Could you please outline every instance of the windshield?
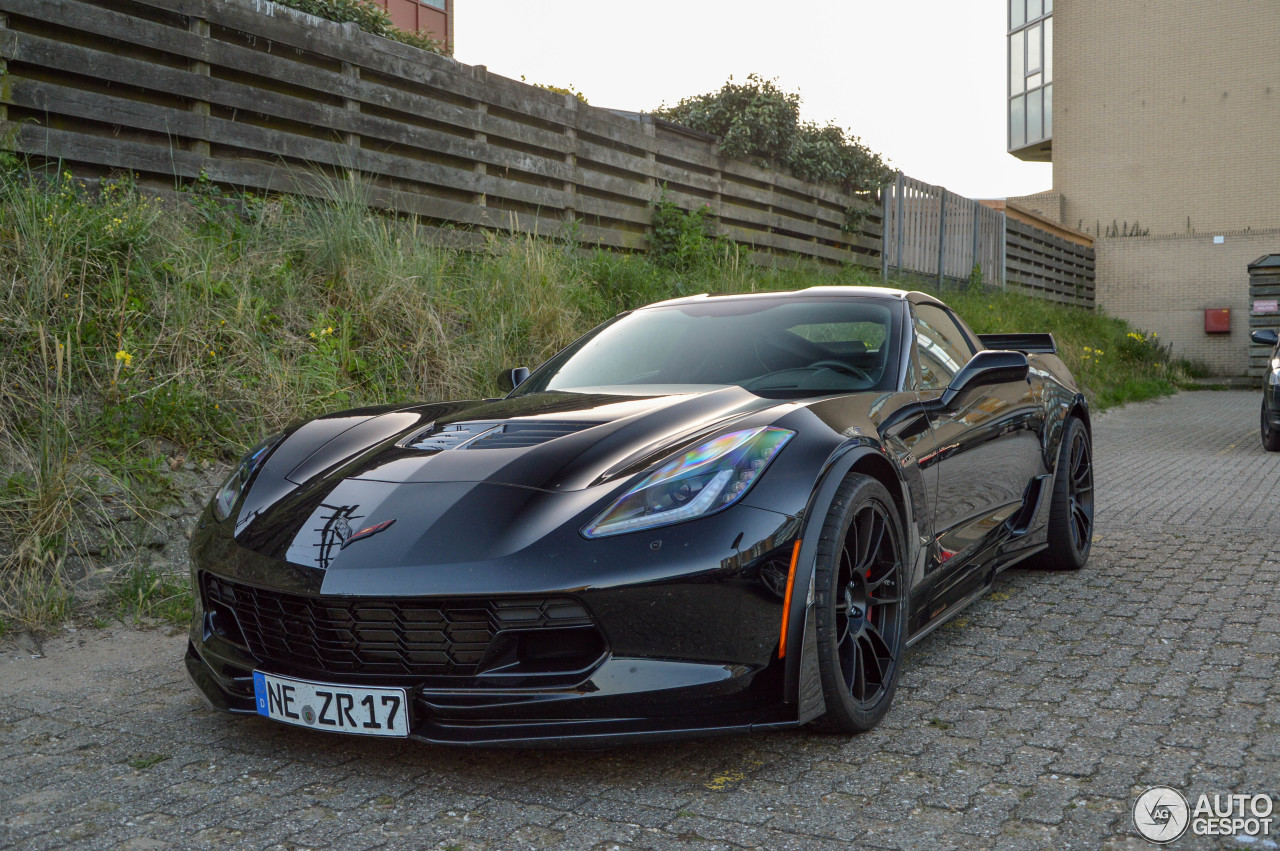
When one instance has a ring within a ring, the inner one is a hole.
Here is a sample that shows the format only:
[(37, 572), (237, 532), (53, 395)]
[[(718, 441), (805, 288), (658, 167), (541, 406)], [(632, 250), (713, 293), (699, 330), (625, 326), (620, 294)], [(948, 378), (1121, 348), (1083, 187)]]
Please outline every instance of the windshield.
[(763, 396), (803, 396), (894, 388), (899, 357), (898, 322), (901, 307), (893, 300), (847, 297), (835, 298), (757, 299), (718, 299), (638, 310), (602, 325), (548, 361), (520, 386), (517, 395), (549, 390), (606, 392), (613, 387), (638, 395), (655, 395), (735, 384)]

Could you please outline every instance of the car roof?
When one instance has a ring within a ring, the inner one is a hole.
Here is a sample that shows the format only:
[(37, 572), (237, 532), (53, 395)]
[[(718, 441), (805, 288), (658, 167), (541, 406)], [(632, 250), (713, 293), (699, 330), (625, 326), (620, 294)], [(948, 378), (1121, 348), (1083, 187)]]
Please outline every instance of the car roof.
[(639, 309), (681, 305), (716, 300), (777, 300), (822, 298), (865, 297), (888, 298), (908, 301), (914, 304), (925, 303), (942, 305), (939, 300), (925, 293), (884, 287), (856, 286), (817, 286), (800, 290), (747, 293), (707, 293), (656, 302)]

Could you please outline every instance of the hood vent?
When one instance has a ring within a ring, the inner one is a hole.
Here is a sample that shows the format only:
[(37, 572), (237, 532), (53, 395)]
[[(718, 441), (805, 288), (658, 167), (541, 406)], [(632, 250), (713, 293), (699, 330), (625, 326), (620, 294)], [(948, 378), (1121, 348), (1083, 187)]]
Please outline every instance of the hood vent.
[(462, 422), (437, 427), (432, 426), (408, 441), (408, 447), (424, 451), (440, 451), (454, 449), (502, 449), (531, 447), (602, 424), (598, 422), (553, 422), (534, 420), (510, 422)]

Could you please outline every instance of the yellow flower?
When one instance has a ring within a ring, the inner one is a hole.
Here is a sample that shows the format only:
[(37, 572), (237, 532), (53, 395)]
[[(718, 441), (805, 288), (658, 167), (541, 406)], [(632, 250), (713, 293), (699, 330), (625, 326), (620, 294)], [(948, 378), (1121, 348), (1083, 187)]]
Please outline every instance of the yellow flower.
[(133, 357), (131, 354), (124, 350), (118, 350), (115, 355), (115, 360), (122, 362), (125, 367), (130, 365)]
[(316, 333), (313, 331), (309, 333), (309, 336), (313, 339), (317, 337)]

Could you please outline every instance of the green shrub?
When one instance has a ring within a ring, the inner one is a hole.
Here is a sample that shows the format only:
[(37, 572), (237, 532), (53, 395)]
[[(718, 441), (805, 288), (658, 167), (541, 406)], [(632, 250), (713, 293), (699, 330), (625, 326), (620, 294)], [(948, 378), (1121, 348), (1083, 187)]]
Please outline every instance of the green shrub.
[[(798, 93), (783, 92), (774, 82), (751, 73), (745, 83), (734, 83), (732, 78), (717, 92), (685, 98), (674, 106), (655, 109), (655, 115), (720, 137), (720, 151), (725, 157), (750, 159), (768, 167), (783, 169), (804, 180), (830, 184), (852, 194), (874, 191), (889, 180), (891, 172), (879, 155), (871, 151), (856, 137), (837, 125), (820, 125), (799, 120), (801, 100)], [(859, 213), (851, 207), (849, 227), (856, 225)]]
[(572, 84), (566, 87), (540, 83), (529, 83), (525, 76), (521, 75), (520, 80), (531, 85), (554, 93), (571, 96), (584, 105), (589, 104), (587, 97)]
[(658, 265), (680, 271), (686, 271), (713, 263), (719, 248), (714, 230), (714, 217), (710, 207), (704, 206), (692, 211), (684, 210), (664, 196), (655, 206), (652, 219), (653, 231), (649, 239), (651, 256)]

